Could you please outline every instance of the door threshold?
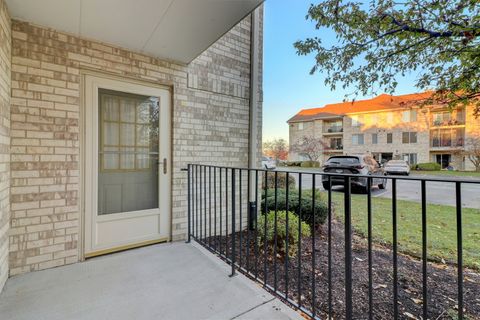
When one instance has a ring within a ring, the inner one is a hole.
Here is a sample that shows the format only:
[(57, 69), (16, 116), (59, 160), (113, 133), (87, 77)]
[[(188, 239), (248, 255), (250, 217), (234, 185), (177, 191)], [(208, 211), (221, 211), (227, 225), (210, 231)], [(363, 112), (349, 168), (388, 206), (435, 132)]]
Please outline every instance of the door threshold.
[(133, 244), (120, 246), (108, 249), (101, 250), (88, 253), (85, 253), (84, 257), (87, 259), (99, 256), (104, 255), (115, 253), (128, 250), (137, 248), (150, 245), (167, 242), (170, 241), (168, 237), (164, 238), (145, 241)]

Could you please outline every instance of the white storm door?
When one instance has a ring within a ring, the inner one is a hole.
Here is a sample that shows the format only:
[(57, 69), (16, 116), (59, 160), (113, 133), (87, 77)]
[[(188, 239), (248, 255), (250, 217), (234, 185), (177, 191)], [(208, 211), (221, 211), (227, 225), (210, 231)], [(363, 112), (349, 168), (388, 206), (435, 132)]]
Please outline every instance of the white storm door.
[(85, 174), (84, 178), (85, 210), (85, 256), (87, 257), (150, 243), (168, 240), (170, 225), (170, 188), (171, 184), (170, 165), (170, 93), (168, 89), (157, 88), (105, 78), (85, 75)]

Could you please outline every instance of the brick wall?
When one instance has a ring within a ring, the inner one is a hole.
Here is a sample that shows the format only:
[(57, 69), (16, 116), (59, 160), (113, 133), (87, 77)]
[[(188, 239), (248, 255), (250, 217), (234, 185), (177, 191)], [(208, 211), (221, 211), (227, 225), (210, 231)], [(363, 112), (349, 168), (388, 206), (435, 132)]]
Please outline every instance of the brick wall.
[(8, 276), (8, 233), (10, 225), (10, 207), (9, 203), (10, 177), (10, 170), (9, 166), (10, 158), (9, 154), (10, 142), (10, 114), (11, 58), (11, 21), (4, 1), (0, 0), (0, 292)]
[[(397, 110), (386, 112), (378, 112), (364, 115), (363, 125), (360, 127), (353, 127), (352, 122), (351, 115), (344, 117), (344, 138), (343, 145), (345, 154), (361, 154), (367, 152), (371, 153), (380, 152), (391, 152), (394, 156), (400, 156), (407, 153), (417, 153), (417, 162), (429, 162), (429, 134), (428, 115), (423, 113), (419, 109), (417, 112), (417, 122), (405, 123), (402, 120), (402, 112), (405, 110)], [(402, 143), (402, 132), (417, 132), (417, 143)], [(364, 134), (364, 145), (352, 145), (352, 134)], [(378, 144), (372, 144), (372, 133), (378, 133)], [(393, 133), (393, 142), (390, 144), (387, 143), (387, 133)], [(392, 117), (392, 122), (387, 121), (387, 113), (390, 113)]]
[[(18, 21), (12, 22), (12, 98), (11, 189), (12, 223), (10, 242), (10, 274), (16, 274), (75, 262), (79, 260), (79, 242), (81, 234), (79, 206), (82, 200), (79, 187), (80, 169), (79, 121), (80, 117), (80, 85), (82, 69), (93, 69), (135, 79), (171, 85), (173, 89), (173, 138), (172, 240), (184, 239), (186, 229), (186, 174), (179, 171), (189, 163), (211, 163), (225, 165), (248, 166), (250, 43), (250, 17), (247, 17), (187, 67), (104, 44)], [(261, 137), (261, 116), (257, 130)]]

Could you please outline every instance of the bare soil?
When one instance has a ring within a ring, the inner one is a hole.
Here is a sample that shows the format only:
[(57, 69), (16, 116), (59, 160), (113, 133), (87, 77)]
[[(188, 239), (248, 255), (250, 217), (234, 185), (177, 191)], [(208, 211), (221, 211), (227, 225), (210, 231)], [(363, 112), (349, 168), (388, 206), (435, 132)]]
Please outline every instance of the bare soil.
[[(315, 246), (311, 237), (302, 239), (301, 248), (300, 265), (297, 256), (286, 259), (281, 255), (274, 256), (269, 248), (266, 252), (256, 244), (255, 231), (244, 231), (236, 234), (236, 260), (242, 268), (249, 271), (249, 275), (262, 281), (266, 278), (267, 285), (284, 297), (288, 288), (288, 299), (297, 303), (299, 299), (299, 288), (300, 294), (301, 306), (311, 312), (315, 309), (315, 315), (321, 318), (327, 318), (328, 312), (328, 227), (325, 225), (315, 231)], [(457, 269), (455, 265), (429, 263), (427, 269), (428, 319), (457, 319)], [(422, 262), (415, 258), (406, 255), (398, 254), (398, 307), (400, 319), (422, 319), (423, 302), (422, 297)], [(373, 284), (372, 309), (374, 319), (394, 319), (393, 302), (393, 254), (391, 248), (375, 244), (373, 248), (372, 280)], [(354, 234), (352, 243), (353, 310), (353, 319), (368, 319), (369, 307), (368, 290), (369, 286), (368, 265), (368, 248), (366, 239)], [(332, 283), (332, 319), (345, 319), (345, 260), (343, 223), (332, 221)], [(468, 269), (464, 269), (463, 289), (465, 319), (480, 319), (480, 274)], [(212, 237), (203, 239), (205, 243), (225, 254), (230, 258), (233, 236), (227, 237)], [(298, 278), (299, 264), (301, 273)]]

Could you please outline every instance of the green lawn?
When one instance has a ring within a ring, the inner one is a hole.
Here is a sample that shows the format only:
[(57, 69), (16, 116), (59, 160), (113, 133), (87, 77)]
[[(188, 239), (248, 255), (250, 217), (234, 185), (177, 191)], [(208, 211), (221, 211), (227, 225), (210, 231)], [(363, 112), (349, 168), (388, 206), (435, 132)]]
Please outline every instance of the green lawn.
[[(427, 204), (427, 235), (428, 243), (427, 252), (430, 260), (439, 261), (443, 259), (447, 261), (456, 262), (457, 243), (456, 238), (456, 222), (455, 207), (442, 205)], [(411, 201), (397, 200), (398, 247), (400, 251), (421, 258), (422, 238), (421, 215), (421, 204)], [(475, 269), (480, 270), (480, 209), (463, 208), (463, 239), (464, 265)], [(387, 244), (392, 244), (392, 204), (391, 199), (383, 198), (372, 198), (373, 237), (376, 242)], [(356, 232), (367, 236), (367, 204), (365, 195), (352, 195), (352, 223)], [(332, 192), (337, 217), (343, 219), (344, 212), (343, 207), (343, 193)], [(326, 192), (323, 196), (326, 200)]]
[(414, 175), (420, 174), (425, 175), (437, 175), (441, 176), (462, 177), (469, 177), (480, 178), (480, 172), (474, 171), (450, 171), (446, 170), (436, 171), (413, 171), (412, 169), (411, 174)]

